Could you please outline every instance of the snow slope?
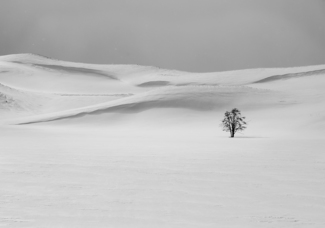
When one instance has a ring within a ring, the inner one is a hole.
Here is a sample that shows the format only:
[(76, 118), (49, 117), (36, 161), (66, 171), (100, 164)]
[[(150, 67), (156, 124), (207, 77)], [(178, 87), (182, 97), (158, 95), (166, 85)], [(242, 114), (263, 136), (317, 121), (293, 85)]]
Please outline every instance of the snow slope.
[[(30, 54), (0, 56), (0, 149), (0, 226), (9, 227), (283, 227), (325, 227), (324, 177), (325, 148), (325, 65), (275, 69), (251, 69), (225, 72), (205, 73), (184, 72), (137, 65), (101, 65), (67, 62)], [(246, 131), (232, 139), (219, 127), (224, 111), (239, 107), (249, 123)]]
[[(264, 132), (268, 134), (291, 133), (300, 128), (321, 130), (323, 125), (324, 77), (325, 65), (279, 69), (258, 69), (213, 73), (192, 73), (141, 66), (131, 65), (97, 65), (66, 62), (29, 54), (0, 56), (1, 71), (0, 75), (2, 100), (2, 123), (19, 124), (43, 122), (64, 119), (65, 123), (107, 125), (116, 123), (116, 119), (109, 117), (116, 113), (126, 113), (130, 115), (120, 115), (134, 123), (145, 120), (145, 127), (150, 123), (154, 124), (161, 114), (158, 110), (167, 112), (164, 119), (173, 122), (172, 125), (200, 122), (208, 116), (212, 116), (208, 123), (216, 118), (212, 115), (222, 118), (223, 111), (236, 107), (249, 114), (253, 120), (251, 130), (257, 132), (263, 121)], [(186, 119), (177, 118), (186, 114), (193, 115), (193, 120)], [(269, 115), (271, 109), (273, 118), (265, 122), (265, 118)], [(289, 118), (299, 112), (300, 118)], [(119, 118), (121, 123), (123, 123), (123, 118)], [(174, 116), (175, 111), (180, 113)], [(68, 117), (72, 121), (66, 121)]]
[[(316, 106), (311, 108), (308, 113), (303, 107), (300, 113), (305, 117), (299, 120), (300, 124), (306, 124), (310, 122), (309, 114), (322, 111), (324, 94), (323, 90), (324, 82), (325, 66), (316, 66), (279, 69), (259, 69), (214, 73), (192, 73), (167, 70), (151, 67), (127, 65), (96, 65), (65, 62), (35, 55), (27, 54), (0, 57), (1, 74), (0, 72), (1, 87), (4, 103), (2, 107), (4, 115), (9, 116), (5, 112), (11, 111), (7, 123), (33, 123), (79, 116), (120, 112), (135, 113), (149, 110), (170, 108), (175, 109), (187, 109), (201, 112), (206, 111), (218, 113), (233, 107), (237, 107), (247, 112), (253, 111), (255, 112), (272, 109), (275, 111), (288, 109), (295, 110), (304, 105)], [(26, 111), (26, 118), (15, 118), (22, 115), (22, 109)], [(13, 112), (14, 106), (18, 110), (17, 115)], [(20, 98), (18, 94), (24, 94), (24, 99)], [(86, 122), (97, 121), (97, 117)], [(289, 122), (293, 119), (288, 119), (284, 122)], [(318, 118), (324, 118), (319, 114)], [(7, 102), (4, 97), (8, 97)]]

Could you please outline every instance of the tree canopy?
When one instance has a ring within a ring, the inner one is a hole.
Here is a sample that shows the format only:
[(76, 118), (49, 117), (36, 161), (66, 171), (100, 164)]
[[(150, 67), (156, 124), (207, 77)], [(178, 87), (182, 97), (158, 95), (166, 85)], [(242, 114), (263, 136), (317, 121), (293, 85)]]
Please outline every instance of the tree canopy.
[(223, 121), (222, 119), (222, 123), (223, 131), (230, 132), (231, 137), (235, 137), (234, 136), (237, 131), (242, 131), (246, 129), (247, 122), (246, 124), (245, 119), (245, 117), (242, 117), (239, 109), (235, 108), (230, 111), (226, 111), (225, 114)]

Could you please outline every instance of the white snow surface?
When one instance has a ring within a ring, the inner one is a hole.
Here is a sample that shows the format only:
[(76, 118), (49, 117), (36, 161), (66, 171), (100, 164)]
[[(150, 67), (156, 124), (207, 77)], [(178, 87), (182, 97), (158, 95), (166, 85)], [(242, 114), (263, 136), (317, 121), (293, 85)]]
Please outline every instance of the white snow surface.
[[(0, 227), (222, 227), (274, 227), (278, 228), (303, 227), (325, 228), (325, 65), (274, 69), (254, 69), (209, 73), (191, 73), (146, 66), (130, 65), (101, 65), (67, 62), (30, 54), (0, 56), (0, 184)], [(248, 129), (232, 138), (220, 126), (224, 112), (233, 108), (239, 108), (248, 121)]]

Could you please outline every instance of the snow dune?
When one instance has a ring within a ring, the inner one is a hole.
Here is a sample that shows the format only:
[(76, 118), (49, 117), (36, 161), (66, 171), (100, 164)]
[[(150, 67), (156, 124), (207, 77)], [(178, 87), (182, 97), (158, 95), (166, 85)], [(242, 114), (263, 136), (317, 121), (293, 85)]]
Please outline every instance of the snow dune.
[[(0, 65), (2, 70), (0, 74), (3, 109), (4, 122), (12, 124), (34, 123), (79, 116), (120, 112), (127, 113), (137, 113), (158, 108), (163, 109), (188, 109), (200, 112), (207, 111), (218, 113), (233, 107), (241, 108), (247, 112), (253, 111), (255, 112), (272, 109), (277, 110), (288, 108), (293, 110), (303, 105), (315, 105), (317, 110), (322, 108), (325, 65), (280, 69), (259, 69), (214, 73), (191, 73), (134, 65), (97, 65), (66, 62), (29, 54), (4, 56), (0, 58)], [(302, 112), (306, 119), (300, 120), (301, 124), (310, 122), (308, 113)], [(154, 116), (148, 118), (155, 120)]]
[[(101, 65), (67, 62), (30, 54), (0, 56), (0, 182), (0, 226), (9, 227), (227, 227), (325, 227), (324, 177), (325, 148), (325, 65), (274, 69), (249, 69), (225, 72), (203, 73), (184, 72), (137, 65)], [(219, 126), (225, 111), (235, 107), (239, 108), (249, 121), (248, 130), (232, 139)]]

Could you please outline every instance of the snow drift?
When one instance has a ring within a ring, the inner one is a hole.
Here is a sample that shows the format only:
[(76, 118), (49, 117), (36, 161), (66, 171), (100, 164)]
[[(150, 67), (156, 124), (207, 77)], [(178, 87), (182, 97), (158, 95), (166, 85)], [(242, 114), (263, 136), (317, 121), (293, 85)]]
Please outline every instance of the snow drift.
[[(92, 123), (109, 124), (117, 120), (108, 116), (114, 113), (126, 113), (125, 118), (132, 121), (132, 112), (134, 117), (134, 122), (142, 118), (149, 122), (159, 123), (160, 116), (159, 109), (164, 115), (164, 119), (175, 119), (181, 123), (181, 118), (177, 118), (172, 110), (184, 110), (177, 115), (183, 115), (192, 114), (196, 117), (189, 122), (196, 122), (200, 119), (221, 117), (225, 110), (236, 107), (242, 110), (243, 114), (248, 113), (253, 121), (252, 126), (264, 120), (271, 109), (273, 118), (268, 119), (268, 123), (279, 125), (278, 130), (286, 131), (301, 127), (314, 128), (320, 130), (323, 125), (324, 98), (325, 72), (325, 65), (277, 69), (257, 69), (210, 73), (194, 73), (163, 69), (152, 67), (133, 65), (101, 65), (66, 62), (30, 54), (0, 56), (0, 67), (1, 119), (4, 124), (23, 124), (62, 120), (66, 123), (82, 124)], [(299, 112), (299, 121), (295, 118)], [(123, 118), (118, 121), (123, 123)]]

